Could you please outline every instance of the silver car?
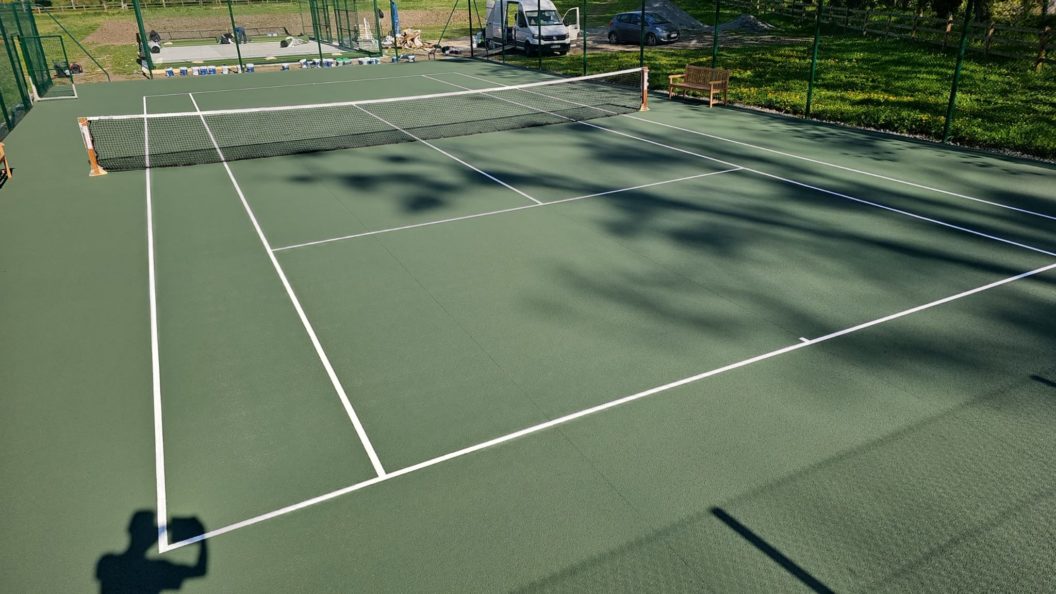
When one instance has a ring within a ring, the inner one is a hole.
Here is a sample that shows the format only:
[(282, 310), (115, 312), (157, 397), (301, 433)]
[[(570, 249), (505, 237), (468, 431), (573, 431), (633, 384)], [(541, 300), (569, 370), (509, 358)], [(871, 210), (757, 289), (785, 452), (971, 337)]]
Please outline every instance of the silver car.
[[(620, 13), (615, 15), (609, 24), (608, 39), (611, 44), (624, 43), (638, 43), (642, 32), (640, 11)], [(679, 40), (680, 32), (677, 26), (662, 15), (654, 12), (645, 12), (645, 44), (650, 46), (662, 43), (669, 43)]]

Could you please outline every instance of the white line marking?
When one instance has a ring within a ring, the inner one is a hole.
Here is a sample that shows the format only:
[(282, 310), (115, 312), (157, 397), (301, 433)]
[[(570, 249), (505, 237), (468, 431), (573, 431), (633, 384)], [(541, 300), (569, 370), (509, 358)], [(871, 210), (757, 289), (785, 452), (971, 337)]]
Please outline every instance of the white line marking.
[(768, 173), (747, 168), (745, 170), (790, 184), (874, 207), (960, 231), (1049, 256), (1056, 256), (1056, 252), (1049, 251), (1029, 245), (978, 231), (943, 221), (856, 197)]
[[(1008, 205), (971, 196), (867, 171), (840, 165), (741, 141), (731, 139), (712, 134), (644, 118), (640, 116), (631, 114), (623, 114), (624, 117), (649, 124), (673, 129), (708, 138), (763, 151), (849, 172), (872, 177), (895, 183), (981, 203), (1055, 221), (1056, 216)], [(454, 74), (494, 84), (494, 81), (461, 72), (455, 72)]]
[(723, 137), (648, 119), (633, 115), (626, 115), (627, 118), (651, 124), (681, 131), (721, 141), (759, 150), (849, 172), (876, 178), (891, 182), (994, 206), (1034, 216), (1056, 221), (1056, 216), (1012, 206), (967, 195), (932, 187), (884, 175), (827, 162)]
[(533, 204), (443, 219), (360, 233), (296, 244), (275, 248), (274, 252), (278, 252), (368, 236), (473, 219), (478, 218), (536, 208), (614, 194), (673, 183), (742, 170), (738, 168), (733, 168), (724, 170), (666, 180), (630, 187)]
[[(150, 159), (149, 152), (149, 130), (146, 119), (144, 119), (145, 172), (148, 254), (148, 283), (151, 349), (152, 379), (152, 395), (154, 423), (156, 492), (156, 518), (158, 529), (158, 542), (159, 552), (163, 553), (168, 549), (169, 543), (167, 531), (168, 518), (164, 458), (159, 345), (158, 334), (155, 256)], [(147, 113), (147, 97), (143, 96), (143, 114)]]
[(1048, 271), (1056, 268), (1056, 263), (1042, 267), (896, 313), (822, 336), (807, 342), (801, 342), (712, 370), (675, 381), (576, 412), (434, 458), (392, 472), (384, 476), (371, 479), (257, 516), (175, 543), (169, 550), (188, 545), (306, 508), (379, 483), (423, 469), (590, 415), (743, 367), (903, 317)]
[[(889, 206), (808, 184), (727, 161), (679, 147), (669, 145), (585, 121), (577, 123), (643, 142), (707, 160), (734, 167), (741, 167), (746, 171), (783, 182), (899, 214), (1003, 243), (1050, 256), (1056, 256), (1056, 252), (1049, 251), (975, 230)], [(531, 90), (524, 91), (575, 105), (581, 105), (574, 102)], [(481, 78), (469, 75), (463, 75), (471, 78), (475, 78), (487, 82), (492, 82)]]
[(800, 337), (799, 339), (801, 342), (808, 343), (810, 342), (810, 340), (804, 337)]
[(509, 184), (463, 160), (460, 158), (407, 131), (358, 105), (354, 106), (358, 109), (415, 140), (433, 149), (480, 174), (497, 183), (511, 190), (537, 204), (541, 204), (542, 202)]
[(347, 395), (297, 297), (246, 199), (244, 194), (210, 129), (192, 93), (188, 94), (211, 140), (253, 226), (269, 257), (278, 276), (288, 295), (290, 300), (306, 331), (314, 348), (358, 435), (378, 477), (384, 477), (386, 473), (357, 414), (351, 404)]
[[(304, 86), (330, 85), (337, 84), (355, 84), (369, 81), (403, 79), (410, 78), (419, 78), (426, 75), (421, 74), (416, 74), (412, 75), (406, 75), (382, 77), (376, 77), (348, 80), (299, 83), (239, 88), (199, 91), (194, 91), (195, 95), (222, 93), (234, 93), (252, 90), (259, 90), (281, 88), (292, 88)], [(172, 93), (149, 95), (146, 97), (157, 97), (178, 96), (187, 95), (186, 91), (177, 93)], [(434, 74), (438, 75), (451, 74), (455, 72), (440, 72)]]

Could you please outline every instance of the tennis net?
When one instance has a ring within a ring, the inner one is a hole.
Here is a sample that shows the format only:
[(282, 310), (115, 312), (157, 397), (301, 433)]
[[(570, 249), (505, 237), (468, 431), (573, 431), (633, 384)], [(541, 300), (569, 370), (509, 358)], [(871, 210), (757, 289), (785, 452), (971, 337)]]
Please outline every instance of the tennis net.
[(224, 110), (91, 117), (79, 119), (94, 176), (110, 170), (127, 170), (200, 164), (433, 139), (581, 121), (643, 110), (647, 94), (647, 69), (637, 68), (602, 74), (516, 85), (417, 96), (320, 104)]

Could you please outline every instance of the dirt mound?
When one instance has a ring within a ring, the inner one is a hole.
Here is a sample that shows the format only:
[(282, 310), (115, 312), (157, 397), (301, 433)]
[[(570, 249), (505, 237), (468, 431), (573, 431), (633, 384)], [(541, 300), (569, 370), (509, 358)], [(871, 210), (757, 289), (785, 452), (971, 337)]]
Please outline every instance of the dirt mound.
[[(202, 31), (225, 30), (230, 29), (230, 20), (225, 11), (214, 16), (176, 17), (149, 18), (149, 14), (145, 14), (145, 26), (147, 30), (155, 30), (162, 33), (173, 31)], [(136, 25), (134, 18), (130, 14), (127, 18), (116, 18), (108, 20), (83, 40), (89, 44), (102, 45), (115, 45), (129, 43), (135, 43)], [(302, 34), (302, 22), (300, 14), (289, 13), (236, 16), (236, 24), (249, 28), (284, 28), (292, 35)], [(449, 9), (441, 11), (427, 10), (400, 10), (400, 28), (424, 28), (444, 25), (450, 13)], [(388, 18), (380, 22), (382, 31), (388, 31)], [(303, 33), (310, 33), (311, 24), (306, 19), (303, 25), (310, 30)], [(373, 34), (374, 24), (372, 17), (368, 22)]]
[(761, 21), (752, 15), (746, 14), (742, 14), (733, 20), (719, 25), (719, 31), (740, 31), (752, 33), (764, 33), (773, 30), (774, 26)]
[[(165, 17), (146, 20), (145, 25), (147, 30), (155, 30), (162, 33), (173, 31), (202, 31), (225, 30), (230, 29), (230, 19), (225, 15), (213, 17)], [(87, 44), (110, 45), (134, 43), (137, 27), (134, 19), (112, 19), (105, 22), (84, 40)], [(269, 28), (280, 29), (284, 27), (293, 35), (301, 33), (300, 17), (295, 13), (290, 14), (248, 15), (236, 19), (239, 25), (249, 28)]]
[(704, 29), (705, 25), (693, 17), (678, 6), (671, 0), (647, 0), (646, 5), (646, 10), (650, 12), (655, 12), (660, 14), (676, 25), (679, 29), (692, 30)]

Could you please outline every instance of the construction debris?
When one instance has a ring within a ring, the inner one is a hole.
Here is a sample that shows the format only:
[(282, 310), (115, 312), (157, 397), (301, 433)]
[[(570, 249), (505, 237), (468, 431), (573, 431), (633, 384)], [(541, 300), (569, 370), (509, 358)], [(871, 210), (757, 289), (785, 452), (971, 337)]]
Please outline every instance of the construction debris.
[(414, 49), (431, 48), (433, 43), (423, 42), (421, 38), (421, 30), (408, 28), (403, 30), (395, 39), (396, 46), (402, 49)]

